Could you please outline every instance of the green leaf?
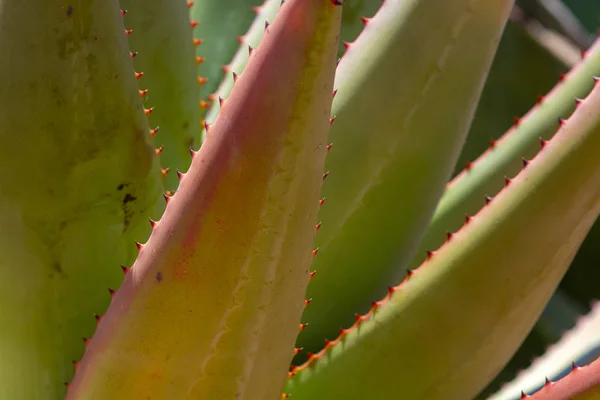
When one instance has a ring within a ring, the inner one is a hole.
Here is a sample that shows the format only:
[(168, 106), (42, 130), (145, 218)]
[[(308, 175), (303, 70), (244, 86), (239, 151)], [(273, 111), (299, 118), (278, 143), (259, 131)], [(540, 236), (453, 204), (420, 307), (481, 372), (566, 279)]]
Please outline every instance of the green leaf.
[(129, 11), (125, 16), (125, 26), (133, 31), (129, 36), (129, 45), (135, 55), (134, 64), (138, 72), (144, 72), (139, 84), (143, 89), (145, 107), (152, 111), (149, 118), (151, 128), (161, 127), (157, 132), (155, 145), (161, 149), (160, 158), (163, 168), (169, 168), (171, 172), (167, 177), (167, 189), (175, 190), (178, 184), (176, 171), (187, 171), (191, 160), (188, 149), (198, 147), (201, 120), (199, 92), (197, 82), (197, 69), (192, 31), (189, 21), (189, 10), (185, 0), (165, 0), (149, 2), (142, 0), (120, 0), (121, 7)]
[(506, 181), (506, 188), (455, 234), (417, 270), (408, 275), (404, 283), (390, 290), (388, 297), (373, 306), (373, 310), (359, 319), (353, 329), (346, 331), (321, 354), (313, 357), (313, 364), (298, 368), (287, 389), (294, 399), (367, 398), (371, 400), (388, 399), (391, 392), (408, 399), (453, 399), (472, 398), (497, 374), (527, 335), (548, 301), (600, 211), (600, 83), (549, 142), (544, 142), (541, 151), (516, 178)]
[[(561, 75), (568, 72), (569, 68), (558, 61), (526, 33), (524, 29), (514, 23), (508, 22), (483, 90), (479, 104), (464, 147), (457, 163), (455, 174), (462, 172), (468, 162), (472, 162), (488, 149), (492, 140), (497, 140), (515, 123), (515, 117), (523, 117), (537, 101), (539, 96), (547, 93), (556, 85)], [(543, 130), (544, 134), (554, 134), (555, 115), (546, 113), (551, 128)], [(586, 94), (590, 90), (589, 75), (585, 80), (585, 89), (580, 95)], [(571, 110), (573, 106), (571, 102), (565, 102), (564, 106)], [(515, 157), (518, 164), (523, 153)], [(477, 197), (478, 201), (486, 193), (479, 193)], [(418, 255), (423, 259), (424, 253)], [(536, 147), (531, 154), (535, 154)]]
[(68, 399), (136, 399), (145, 398), (254, 399), (275, 398), (281, 394), (299, 326), (309, 274), (326, 147), (341, 9), (329, 0), (289, 0), (283, 5), (278, 18), (267, 31), (263, 42), (253, 53), (244, 74), (240, 77), (201, 149), (194, 156), (189, 172), (183, 176), (178, 191), (169, 201), (163, 218), (154, 224), (153, 232), (114, 298), (89, 345), (68, 394)]
[(134, 242), (149, 235), (148, 215), (158, 216), (164, 205), (158, 202), (162, 189), (159, 166), (137, 88), (118, 2), (99, 0), (68, 3), (56, 0), (0, 1), (0, 76), (4, 77), (0, 89), (0, 147), (3, 151), (0, 172), (0, 326), (0, 399), (55, 399), (65, 397), (64, 382), (69, 381), (74, 373), (72, 361), (80, 358), (85, 347), (80, 337), (89, 337), (95, 329), (93, 314), (103, 312), (110, 302), (107, 288), (118, 286), (123, 278), (119, 264), (134, 262), (136, 251)]
[[(205, 120), (210, 124), (214, 123), (220, 110), (220, 101), (227, 99), (234, 85), (234, 74), (241, 75), (246, 66), (249, 59), (250, 52), (249, 48), (257, 48), (264, 35), (265, 29), (265, 24), (273, 22), (274, 18), (279, 10), (281, 4), (281, 0), (266, 0), (262, 6), (256, 9), (256, 17), (247, 33), (240, 38), (240, 47), (231, 61), (225, 68), (226, 73), (214, 95), (212, 103), (206, 115)], [(204, 141), (206, 134), (205, 128), (201, 134)]]
[(544, 387), (547, 378), (552, 381), (560, 379), (571, 371), (573, 362), (578, 366), (583, 366), (595, 360), (600, 354), (600, 338), (597, 334), (600, 330), (600, 303), (596, 303), (592, 311), (587, 315), (579, 320), (574, 328), (566, 333), (558, 342), (550, 347), (545, 354), (534, 360), (527, 369), (519, 373), (515, 379), (506, 385), (497, 393), (491, 396), (488, 400), (504, 400), (519, 399), (522, 391), (530, 394)]
[(485, 2), (434, 0), (388, 0), (342, 58), (337, 71), (335, 87), (339, 89), (333, 101), (332, 115), (336, 117), (329, 136), (333, 144), (324, 169), (328, 175), (323, 190), (325, 201), (318, 217), (322, 223), (316, 241), (319, 252), (313, 265), (316, 273), (309, 286), (307, 296), (312, 302), (303, 315), (303, 321), (310, 325), (300, 333), (297, 345), (312, 353), (323, 347), (325, 338), (334, 339), (340, 328), (353, 324), (355, 312), (367, 312), (372, 301), (382, 297), (389, 286), (400, 281), (450, 176), (464, 141), (488, 71), (513, 2), (509, 0)]
[(192, 20), (199, 23), (194, 32), (195, 37), (203, 41), (197, 49), (197, 55), (205, 59), (199, 68), (199, 75), (208, 80), (202, 85), (201, 94), (203, 98), (215, 92), (223, 76), (222, 66), (230, 61), (238, 48), (239, 43), (235, 37), (245, 34), (255, 15), (253, 8), (261, 4), (261, 0), (195, 0), (190, 10), (190, 15)]
[(593, 85), (592, 77), (600, 74), (600, 40), (586, 54), (585, 58), (568, 73), (543, 99), (500, 139), (482, 155), (450, 182), (436, 210), (415, 258), (411, 261), (410, 268), (416, 268), (426, 258), (426, 251), (437, 248), (445, 241), (447, 231), (453, 232), (463, 224), (465, 214), (471, 214), (479, 210), (483, 196), (494, 196), (502, 187), (502, 175), (514, 175), (521, 168), (521, 157), (530, 157), (535, 153), (539, 137), (550, 138), (555, 131), (557, 117), (567, 117), (575, 107), (573, 99), (585, 96)]

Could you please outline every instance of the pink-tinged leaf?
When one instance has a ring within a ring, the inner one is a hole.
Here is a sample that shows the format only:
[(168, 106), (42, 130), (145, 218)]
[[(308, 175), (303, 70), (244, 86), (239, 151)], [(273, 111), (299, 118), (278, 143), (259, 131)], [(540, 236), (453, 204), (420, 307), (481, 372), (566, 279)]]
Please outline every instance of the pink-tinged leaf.
[(156, 223), (149, 241), (144, 246), (90, 342), (69, 391), (68, 399), (184, 399), (277, 399), (284, 385), (304, 304), (304, 292), (308, 282), (326, 146), (341, 8), (329, 0), (289, 0), (283, 5), (276, 21), (268, 29), (260, 46), (254, 50), (247, 68), (239, 78), (214, 125), (209, 127), (207, 140), (194, 156), (189, 172), (182, 177), (179, 190), (169, 201), (163, 218)]

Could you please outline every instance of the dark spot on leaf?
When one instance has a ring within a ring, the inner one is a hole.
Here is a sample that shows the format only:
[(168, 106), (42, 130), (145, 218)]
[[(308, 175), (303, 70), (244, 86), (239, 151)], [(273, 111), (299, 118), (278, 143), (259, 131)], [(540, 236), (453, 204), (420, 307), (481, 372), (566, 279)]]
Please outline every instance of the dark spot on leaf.
[(58, 262), (54, 262), (53, 265), (53, 269), (59, 272), (60, 273), (62, 273), (63, 272), (61, 267), (59, 263)]
[(137, 198), (134, 196), (128, 193), (127, 193), (124, 198), (122, 204), (125, 205), (130, 202), (135, 201)]
[(161, 280), (162, 282), (163, 276), (161, 272), (157, 272), (156, 276), (155, 277), (158, 283), (159, 282), (160, 284)]
[(73, 11), (73, 8), (70, 4), (67, 8), (66, 13), (67, 17), (70, 17)]
[(129, 204), (137, 199), (138, 198), (129, 193), (127, 193), (124, 197), (122, 201), (122, 208), (124, 215), (124, 229), (128, 228), (134, 213), (131, 209), (129, 205)]

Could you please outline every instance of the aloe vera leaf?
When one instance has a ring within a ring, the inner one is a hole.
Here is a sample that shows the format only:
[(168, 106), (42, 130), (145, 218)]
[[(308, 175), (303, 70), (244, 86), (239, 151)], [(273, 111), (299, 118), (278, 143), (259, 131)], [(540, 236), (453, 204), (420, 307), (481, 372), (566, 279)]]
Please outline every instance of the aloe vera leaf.
[(294, 399), (367, 398), (371, 400), (387, 399), (390, 393), (399, 393), (399, 397), (413, 399), (453, 399), (472, 398), (497, 374), (528, 333), (554, 291), (589, 229), (600, 212), (600, 84), (592, 92), (552, 139), (516, 178), (506, 181), (506, 188), (473, 217), (418, 269), (410, 274), (367, 314), (357, 318), (356, 326), (344, 332), (321, 353), (313, 356), (308, 364), (293, 369), (291, 379), (286, 390)]
[(547, 382), (542, 389), (531, 396), (523, 395), (519, 398), (534, 400), (596, 400), (600, 399), (600, 360), (596, 360), (588, 366), (578, 368), (575, 364), (569, 374), (557, 382)]
[(279, 396), (284, 384), (304, 303), (304, 292), (308, 282), (326, 146), (341, 8), (330, 0), (288, 0), (251, 57), (245, 73), (240, 77), (201, 149), (194, 156), (189, 172), (182, 177), (178, 191), (169, 201), (162, 220), (155, 223), (152, 234), (102, 319), (87, 348), (68, 394), (68, 399), (135, 399), (142, 398), (261, 399)]
[[(524, 29), (510, 21), (506, 26), (482, 93), (474, 118), (461, 154), (455, 167), (455, 174), (462, 172), (466, 165), (476, 159), (489, 148), (491, 140), (498, 140), (514, 122), (514, 117), (525, 115), (537, 101), (539, 96), (548, 92), (555, 86), (561, 74), (567, 73), (570, 69), (557, 60), (528, 35)], [(573, 104), (568, 101), (568, 107)], [(556, 123), (553, 118), (552, 124)]]
[(600, 242), (600, 219), (598, 219), (586, 238), (574, 260), (572, 265), (562, 281), (561, 286), (571, 297), (575, 299), (581, 304), (587, 306), (596, 299), (600, 298), (599, 286), (595, 283), (600, 279), (600, 271), (597, 269), (600, 264), (600, 252), (597, 250)]
[(364, 20), (372, 17), (377, 12), (384, 2), (384, 0), (345, 0), (342, 18), (341, 37), (342, 41), (340, 41), (338, 51), (338, 57), (342, 57), (346, 50), (346, 46), (344, 43), (350, 43), (354, 41), (362, 31), (365, 25)]
[(200, 100), (197, 79), (197, 66), (191, 25), (189, 21), (189, 9), (185, 0), (165, 0), (148, 2), (143, 0), (120, 0), (121, 7), (129, 12), (124, 16), (125, 26), (133, 31), (129, 36), (129, 47), (135, 54), (134, 64), (136, 71), (145, 73), (140, 80), (140, 85), (143, 89), (145, 107), (152, 111), (149, 118), (151, 128), (161, 127), (156, 133), (155, 145), (161, 149), (160, 160), (163, 168), (169, 168), (172, 172), (167, 175), (166, 188), (172, 190), (176, 189), (178, 183), (175, 171), (187, 171), (191, 161), (189, 149), (198, 147), (201, 118)]
[(575, 327), (564, 335), (558, 342), (549, 348), (545, 354), (533, 361), (527, 369), (518, 374), (514, 380), (503, 387), (496, 393), (488, 398), (491, 400), (502, 400), (519, 399), (522, 391), (526, 393), (531, 394), (543, 388), (546, 380), (555, 381), (565, 376), (571, 371), (573, 362), (579, 366), (584, 366), (595, 360), (600, 354), (600, 338), (598, 334), (600, 330), (600, 303), (596, 303), (591, 312), (580, 319)]
[[(220, 101), (213, 101), (216, 99), (227, 99), (234, 85), (234, 73), (239, 76), (243, 71), (247, 64), (250, 52), (249, 48), (256, 48), (259, 44), (264, 35), (266, 23), (271, 23), (279, 10), (281, 4), (281, 0), (266, 0), (261, 7), (256, 8), (256, 16), (247, 33), (239, 39), (241, 45), (230, 63), (225, 66), (226, 73), (214, 95), (213, 100), (207, 113), (205, 119), (210, 124), (214, 123), (220, 109)], [(203, 141), (206, 136), (205, 128), (202, 133)]]
[(578, 321), (589, 311), (572, 299), (559, 287), (552, 296), (532, 330), (504, 368), (484, 390), (477, 395), (476, 399), (486, 399), (498, 392), (512, 381), (516, 379), (532, 364), (532, 360), (542, 357), (547, 352), (548, 348), (555, 345), (565, 333), (575, 328)]
[(199, 65), (199, 75), (206, 80), (202, 85), (200, 94), (203, 98), (215, 92), (223, 76), (222, 66), (229, 62), (235, 54), (239, 44), (235, 37), (242, 35), (247, 31), (255, 16), (253, 8), (261, 4), (263, 0), (194, 0), (190, 10), (190, 18), (199, 23), (194, 32), (195, 37), (203, 41), (197, 49), (197, 56), (207, 60)]
[[(85, 346), (80, 337), (89, 337), (95, 329), (94, 313), (101, 313), (110, 303), (107, 288), (118, 286), (123, 278), (119, 264), (134, 262), (136, 251), (134, 241), (150, 234), (147, 218), (154, 213), (157, 217), (164, 205), (158, 202), (162, 189), (159, 167), (138, 90), (118, 2), (102, 0), (70, 3), (55, 0), (9, 1), (0, 1), (0, 52), (6, 56), (0, 58), (0, 147), (4, 150), (0, 172), (0, 255), (0, 398), (29, 400), (64, 398), (64, 382), (70, 380), (74, 372), (72, 361), (81, 357)], [(32, 25), (24, 29), (23, 20)]]
[(514, 175), (520, 169), (521, 157), (529, 157), (535, 153), (539, 137), (550, 138), (554, 132), (557, 118), (569, 116), (576, 104), (570, 99), (586, 96), (593, 84), (592, 76), (600, 74), (600, 41), (597, 41), (578, 65), (562, 78), (560, 82), (514, 126), (501, 138), (493, 143), (489, 149), (451, 181), (439, 203), (415, 258), (411, 261), (410, 268), (415, 268), (423, 262), (426, 256), (426, 251), (440, 246), (446, 239), (446, 234), (459, 228), (464, 220), (464, 215), (476, 212), (481, 205), (483, 196), (492, 196), (502, 188), (502, 175)]
[[(228, 97), (234, 82), (233, 73), (237, 75), (241, 75), (247, 63), (249, 56), (249, 47), (256, 48), (259, 44), (263, 36), (265, 28), (265, 23), (269, 23), (273, 21), (280, 7), (281, 0), (266, 0), (261, 7), (256, 8), (256, 17), (247, 33), (239, 38), (241, 45), (230, 63), (225, 67), (226, 73), (218, 88), (213, 96), (213, 100), (220, 98), (225, 99)], [(352, 0), (344, 2), (341, 30), (341, 39), (346, 40), (354, 40), (362, 29), (364, 25), (360, 17), (366, 15), (371, 15), (381, 6), (381, 0)], [(217, 117), (220, 106), (219, 101), (213, 101), (205, 118), (207, 122), (213, 123)], [(203, 130), (203, 139), (207, 131)], [(344, 48), (342, 43), (340, 42), (341, 48)], [(343, 50), (339, 49), (338, 53)]]
[(308, 288), (307, 299), (313, 299), (302, 317), (309, 326), (300, 333), (297, 344), (307, 352), (314, 352), (323, 347), (325, 338), (334, 339), (340, 328), (352, 325), (355, 312), (366, 312), (373, 301), (383, 296), (389, 286), (400, 281), (450, 176), (462, 146), (488, 71), (512, 5), (513, 0), (471, 1), (426, 0), (422, 1), (388, 0), (367, 24), (364, 31), (348, 50), (337, 68), (335, 87), (339, 89), (333, 101), (332, 114), (336, 118), (328, 139), (334, 144), (327, 158), (325, 172), (330, 172), (323, 188), (324, 204), (318, 215), (323, 223), (315, 239), (319, 252), (312, 267), (317, 271)]

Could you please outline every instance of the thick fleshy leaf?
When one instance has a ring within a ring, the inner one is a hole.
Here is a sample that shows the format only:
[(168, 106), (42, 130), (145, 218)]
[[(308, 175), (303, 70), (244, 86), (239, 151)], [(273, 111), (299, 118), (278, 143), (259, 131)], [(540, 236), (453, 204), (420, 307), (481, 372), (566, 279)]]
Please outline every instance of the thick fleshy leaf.
[(129, 45), (135, 57), (134, 62), (136, 70), (144, 74), (140, 81), (145, 106), (149, 113), (150, 126), (154, 129), (161, 127), (156, 133), (155, 145), (161, 149), (160, 156), (162, 167), (170, 169), (171, 173), (167, 177), (167, 189), (175, 190), (178, 184), (176, 171), (187, 171), (191, 161), (189, 149), (198, 147), (201, 122), (199, 88), (197, 82), (197, 68), (192, 30), (189, 20), (189, 10), (185, 0), (163, 0), (150, 2), (143, 0), (120, 0), (121, 8), (126, 9), (125, 22), (126, 28), (133, 30), (129, 36)]
[(581, 319), (573, 330), (567, 332), (561, 340), (550, 348), (544, 355), (533, 361), (529, 368), (523, 371), (511, 382), (504, 387), (500, 391), (489, 398), (489, 400), (518, 400), (523, 392), (531, 394), (544, 387), (546, 380), (555, 381), (563, 377), (571, 372), (573, 362), (578, 366), (583, 366), (595, 360), (600, 354), (600, 303), (596, 303), (591, 313)]
[(600, 212), (600, 84), (592, 92), (549, 142), (544, 142), (541, 151), (516, 178), (506, 181), (506, 187), (474, 217), (467, 219), (465, 226), (455, 234), (417, 270), (410, 273), (404, 283), (390, 290), (387, 297), (374, 305), (369, 313), (359, 318), (352, 329), (345, 331), (307, 364), (292, 371), (295, 375), (286, 388), (296, 399), (365, 398), (372, 400), (389, 398), (390, 392), (409, 399), (453, 399), (472, 398), (497, 374), (528, 333), (551, 296), (581, 243)]
[(182, 178), (178, 191), (169, 201), (163, 218), (155, 223), (152, 234), (102, 319), (88, 347), (69, 392), (68, 399), (137, 399), (151, 397), (162, 399), (267, 399), (279, 396), (283, 387), (304, 305), (304, 292), (308, 281), (326, 145), (341, 8), (330, 0), (288, 0), (251, 57), (245, 73), (240, 77), (201, 149), (194, 156), (189, 172)]
[(586, 314), (586, 309), (565, 294), (559, 287), (549, 301), (534, 327), (503, 369), (485, 389), (477, 395), (476, 400), (483, 400), (498, 392), (501, 388), (512, 381), (536, 359), (543, 356), (549, 347), (557, 343), (566, 332), (574, 328), (578, 320)]
[(366, 312), (374, 300), (383, 297), (388, 287), (400, 281), (450, 176), (459, 154), (513, 1), (388, 0), (366, 26), (359, 38), (350, 46), (337, 68), (335, 86), (338, 90), (333, 102), (332, 113), (335, 117), (329, 139), (333, 144), (326, 163), (326, 180), (323, 190), (325, 201), (318, 218), (322, 223), (315, 242), (319, 252), (313, 265), (317, 272), (308, 289), (307, 298), (313, 300), (303, 315), (303, 321), (310, 325), (300, 333), (297, 345), (312, 353), (323, 347), (325, 338), (334, 339), (340, 328), (351, 326), (356, 312)]
[(0, 171), (0, 382), (0, 399), (64, 399), (64, 382), (70, 380), (74, 372), (72, 360), (81, 358), (84, 348), (81, 337), (89, 337), (95, 329), (93, 314), (103, 312), (109, 304), (108, 287), (118, 286), (123, 278), (119, 264), (134, 262), (136, 251), (133, 238), (144, 239), (150, 232), (147, 220), (156, 204), (155, 218), (165, 206), (158, 202), (162, 189), (159, 167), (138, 91), (118, 1), (97, 0), (72, 3), (56, 0), (0, 1), (0, 92), (0, 147), (3, 153)]
[(578, 368), (575, 364), (569, 374), (557, 382), (552, 382), (548, 381), (541, 390), (537, 392), (532, 396), (522, 395), (520, 399), (539, 400), (595, 400), (600, 399), (600, 360), (597, 360), (588, 366)]
[[(239, 36), (240, 47), (230, 63), (222, 68), (227, 72), (217, 90), (211, 97), (213, 101), (205, 118), (209, 123), (213, 123), (217, 117), (220, 106), (219, 98), (226, 99), (229, 95), (234, 82), (234, 73), (239, 76), (243, 71), (247, 63), (249, 56), (249, 48), (256, 48), (259, 44), (263, 36), (266, 24), (272, 23), (281, 5), (281, 0), (266, 0), (261, 6), (255, 8), (256, 13), (256, 17), (247, 33), (243, 36)], [(341, 32), (341, 39), (346, 41), (355, 39), (358, 34), (362, 31), (364, 24), (360, 17), (364, 15), (372, 15), (381, 5), (381, 0), (348, 0), (344, 2), (343, 8)], [(341, 40), (339, 45), (343, 48), (338, 51), (345, 49)], [(206, 135), (205, 129), (202, 136)]]
[(341, 36), (341, 40), (339, 44), (338, 56), (342, 57), (346, 50), (346, 45), (356, 40), (356, 39), (362, 31), (368, 19), (372, 17), (379, 9), (386, 0), (345, 0), (342, 18)]
[(190, 16), (193, 21), (198, 24), (194, 32), (195, 37), (203, 42), (197, 49), (197, 55), (206, 61), (199, 66), (199, 73), (202, 79), (206, 79), (201, 88), (203, 98), (213, 93), (217, 88), (223, 76), (222, 66), (227, 64), (233, 57), (239, 44), (236, 38), (247, 31), (255, 15), (254, 7), (258, 7), (263, 1), (259, 0), (194, 0), (190, 10)]
[(411, 262), (410, 268), (417, 268), (425, 259), (427, 251), (439, 247), (446, 239), (447, 232), (452, 232), (460, 228), (464, 220), (464, 215), (474, 213), (481, 207), (484, 196), (494, 196), (502, 187), (502, 175), (514, 175), (521, 166), (521, 157), (530, 157), (535, 153), (540, 136), (547, 139), (554, 135), (557, 118), (568, 116), (576, 106), (573, 99), (584, 97), (593, 85), (592, 77), (600, 74), (600, 40), (586, 54), (583, 60), (562, 78), (552, 91), (544, 97), (500, 139), (493, 142), (491, 147), (450, 182), (436, 210), (415, 258)]
[[(240, 76), (247, 65), (250, 55), (250, 49), (257, 47), (264, 36), (265, 26), (272, 22), (280, 8), (281, 0), (266, 0), (261, 7), (256, 8), (256, 16), (250, 28), (247, 33), (239, 38), (240, 46), (230, 63), (224, 67), (226, 73), (218, 88), (212, 97), (213, 101), (206, 115), (205, 120), (210, 124), (214, 123), (220, 109), (220, 101), (228, 98), (234, 85), (234, 76)], [(206, 134), (206, 129), (202, 133), (204, 141)]]
[[(550, 92), (560, 79), (561, 74), (567, 74), (570, 68), (557, 60), (528, 35), (523, 28), (509, 21), (504, 32), (486, 82), (464, 147), (455, 168), (454, 174), (458, 174), (489, 148), (491, 140), (498, 140), (514, 123), (516, 117), (525, 116), (541, 95)], [(552, 125), (547, 134), (554, 134), (555, 118), (550, 118)], [(582, 95), (588, 92), (590, 87), (589, 79), (586, 79), (586, 91)], [(567, 101), (565, 107), (573, 108), (572, 101)], [(418, 254), (422, 260), (425, 254)]]

